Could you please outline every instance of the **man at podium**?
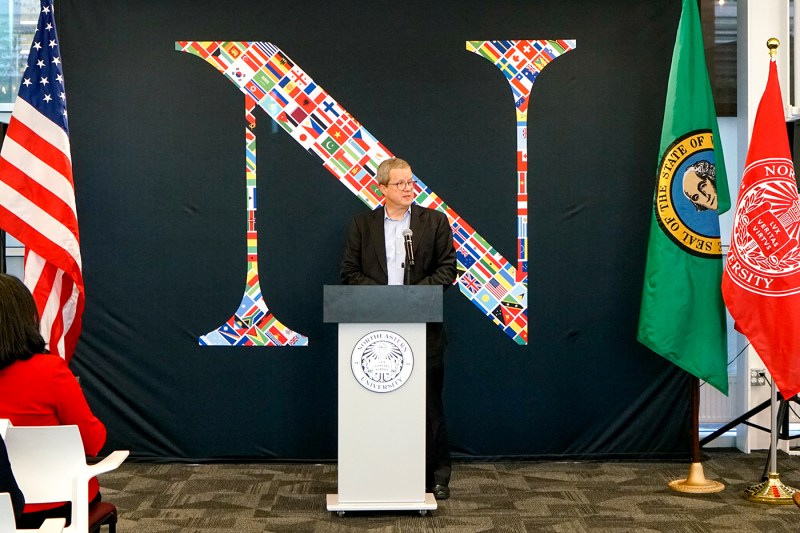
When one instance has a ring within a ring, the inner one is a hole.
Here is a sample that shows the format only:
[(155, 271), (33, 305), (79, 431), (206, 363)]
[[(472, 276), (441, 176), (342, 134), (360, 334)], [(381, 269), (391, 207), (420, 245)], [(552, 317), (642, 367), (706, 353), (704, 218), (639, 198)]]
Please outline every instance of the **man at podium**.
[[(356, 216), (351, 223), (341, 268), (341, 282), (346, 285), (441, 285), (445, 290), (454, 283), (456, 276), (456, 258), (451, 227), (445, 213), (413, 204), (417, 193), (411, 167), (405, 160), (390, 157), (379, 165), (376, 178), (385, 200), (383, 207)], [(447, 343), (442, 323), (428, 323), (426, 334), (427, 368), (426, 391), (426, 490), (440, 500), (448, 498), (451, 466), (442, 397), (444, 377), (444, 348)]]

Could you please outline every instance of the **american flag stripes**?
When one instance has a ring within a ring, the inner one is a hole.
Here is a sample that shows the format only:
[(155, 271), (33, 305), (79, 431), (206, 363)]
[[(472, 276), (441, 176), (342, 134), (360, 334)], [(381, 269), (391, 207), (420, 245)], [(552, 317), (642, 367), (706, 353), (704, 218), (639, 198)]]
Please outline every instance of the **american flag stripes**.
[(41, 12), (18, 95), (0, 155), (0, 226), (26, 246), (24, 281), (33, 294), (42, 319), (41, 331), (51, 352), (69, 360), (73, 354), (81, 328), (84, 294), (74, 187), (72, 172), (63, 74), (51, 0), (41, 0)]

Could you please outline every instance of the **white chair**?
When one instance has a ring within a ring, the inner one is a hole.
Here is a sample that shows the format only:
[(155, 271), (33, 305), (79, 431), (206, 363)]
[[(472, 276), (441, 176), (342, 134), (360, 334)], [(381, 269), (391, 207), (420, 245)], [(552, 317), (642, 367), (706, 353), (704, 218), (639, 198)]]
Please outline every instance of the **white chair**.
[(47, 519), (38, 530), (18, 530), (15, 523), (13, 509), (9, 493), (0, 493), (0, 533), (26, 533), (35, 531), (49, 533), (57, 533), (62, 532), (66, 521), (62, 518), (58, 519), (55, 518)]
[(88, 465), (78, 427), (74, 425), (60, 426), (8, 426), (5, 441), (11, 465), (17, 482), (25, 497), (26, 503), (72, 502), (71, 521), (70, 526), (63, 529), (64, 533), (88, 533), (89, 529), (88, 482), (93, 477), (115, 469), (129, 456), (129, 451), (116, 451), (95, 465)]

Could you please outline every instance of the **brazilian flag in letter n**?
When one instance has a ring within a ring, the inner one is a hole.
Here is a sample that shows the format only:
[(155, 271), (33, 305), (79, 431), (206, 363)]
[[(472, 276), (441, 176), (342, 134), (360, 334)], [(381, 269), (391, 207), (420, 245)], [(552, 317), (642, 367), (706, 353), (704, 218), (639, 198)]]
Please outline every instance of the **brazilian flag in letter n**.
[(722, 259), (719, 214), (729, 209), (730, 200), (713, 99), (706, 66), (697, 0), (684, 0), (672, 59), (661, 139), (638, 332), (638, 340), (657, 353), (726, 394), (728, 390), (726, 327), (725, 309), (721, 293)]

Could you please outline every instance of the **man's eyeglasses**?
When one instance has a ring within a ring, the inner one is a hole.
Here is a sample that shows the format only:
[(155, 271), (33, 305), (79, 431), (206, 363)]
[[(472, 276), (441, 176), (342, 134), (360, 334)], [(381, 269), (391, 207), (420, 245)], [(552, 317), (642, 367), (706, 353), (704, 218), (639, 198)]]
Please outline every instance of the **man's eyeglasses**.
[(414, 186), (416, 182), (415, 180), (411, 180), (403, 182), (388, 183), (387, 186), (395, 186), (398, 190), (403, 191), (409, 189), (413, 189)]

